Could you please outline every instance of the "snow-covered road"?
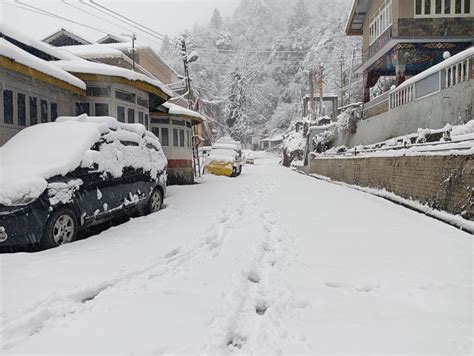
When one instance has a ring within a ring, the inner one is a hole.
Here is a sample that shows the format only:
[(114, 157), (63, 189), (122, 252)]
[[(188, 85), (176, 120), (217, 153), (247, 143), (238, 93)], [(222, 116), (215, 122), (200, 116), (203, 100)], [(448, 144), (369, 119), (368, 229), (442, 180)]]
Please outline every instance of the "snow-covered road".
[(237, 179), (207, 176), (200, 185), (169, 188), (165, 209), (157, 214), (136, 219), (85, 240), (40, 253), (1, 255), (1, 351), (15, 353), (213, 353), (236, 352), (277, 353), (430, 353), (471, 354), (473, 345), (472, 237), (450, 226), (376, 197), (299, 174), (278, 165), (274, 157), (262, 156)]

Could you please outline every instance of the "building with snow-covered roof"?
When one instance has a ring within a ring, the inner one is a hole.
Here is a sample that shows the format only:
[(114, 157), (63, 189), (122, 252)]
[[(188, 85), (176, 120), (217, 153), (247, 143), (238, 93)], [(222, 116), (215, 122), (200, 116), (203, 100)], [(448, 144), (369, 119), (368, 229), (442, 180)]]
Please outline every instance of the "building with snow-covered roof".
[(148, 128), (150, 111), (155, 111), (172, 96), (172, 92), (163, 85), (159, 80), (151, 78), (143, 74), (127, 69), (105, 64), (88, 61), (77, 57), (75, 60), (59, 61), (55, 63), (59, 68), (63, 69), (84, 81), (87, 85), (86, 96), (76, 102), (74, 115), (88, 114), (94, 116), (113, 116), (122, 122), (143, 124)]
[(162, 105), (160, 109), (154, 112), (150, 112), (150, 129), (160, 140), (165, 155), (168, 160), (168, 184), (192, 184), (194, 181), (192, 142), (193, 136), (197, 136), (193, 129), (204, 122), (205, 118), (199, 113), (195, 111), (187, 109), (175, 104), (167, 102)]
[(35, 47), (33, 42), (23, 43), (12, 37), (10, 32), (8, 37), (0, 33), (0, 81), (2, 85), (0, 99), (0, 145), (2, 145), (23, 128), (40, 123), (52, 122), (59, 116), (72, 114), (74, 102), (86, 96), (86, 84), (78, 78), (59, 68), (52, 62), (41, 58), (49, 58), (54, 55), (54, 51), (43, 51), (43, 46)]

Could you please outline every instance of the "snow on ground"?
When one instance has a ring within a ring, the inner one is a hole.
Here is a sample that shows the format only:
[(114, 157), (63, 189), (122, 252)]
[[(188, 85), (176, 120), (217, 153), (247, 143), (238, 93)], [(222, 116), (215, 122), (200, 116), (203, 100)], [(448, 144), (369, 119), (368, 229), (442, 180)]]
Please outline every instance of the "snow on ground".
[(368, 194), (299, 174), (278, 165), (275, 157), (258, 155), (254, 166), (245, 166), (241, 176), (235, 179), (206, 175), (200, 185), (169, 188), (165, 209), (155, 214), (136, 219), (85, 240), (44, 252), (0, 255), (1, 275), (1, 350), (5, 353), (33, 352), (38, 353), (197, 353), (253, 352), (258, 353), (431, 353), (468, 354), (472, 353), (472, 267), (473, 245), (471, 236), (443, 223)]

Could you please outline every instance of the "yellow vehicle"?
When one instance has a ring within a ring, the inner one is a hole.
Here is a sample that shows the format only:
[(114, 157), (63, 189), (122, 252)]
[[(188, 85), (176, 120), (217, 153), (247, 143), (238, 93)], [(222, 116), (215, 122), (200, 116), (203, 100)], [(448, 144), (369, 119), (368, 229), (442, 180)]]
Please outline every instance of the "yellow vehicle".
[(210, 153), (205, 162), (205, 168), (206, 172), (216, 175), (221, 176), (235, 177), (241, 174), (242, 170), (242, 155), (240, 145), (238, 142), (226, 139), (226, 141), (219, 141), (213, 145)]

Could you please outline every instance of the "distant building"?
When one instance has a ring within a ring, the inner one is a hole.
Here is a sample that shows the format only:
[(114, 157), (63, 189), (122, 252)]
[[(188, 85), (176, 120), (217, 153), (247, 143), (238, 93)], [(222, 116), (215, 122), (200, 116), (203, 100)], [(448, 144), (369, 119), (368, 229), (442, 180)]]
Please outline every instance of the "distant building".
[[(338, 110), (338, 103), (339, 99), (338, 95), (334, 94), (327, 94), (323, 96), (323, 105), (322, 116), (329, 116), (333, 120), (337, 120)], [(308, 117), (310, 110), (310, 94), (304, 96), (303, 101), (303, 117)], [(318, 93), (315, 97), (315, 103), (316, 107), (320, 105), (320, 97)]]
[(260, 148), (261, 150), (265, 150), (277, 147), (283, 143), (283, 138), (281, 135), (277, 135), (271, 138), (267, 138), (260, 140)]

